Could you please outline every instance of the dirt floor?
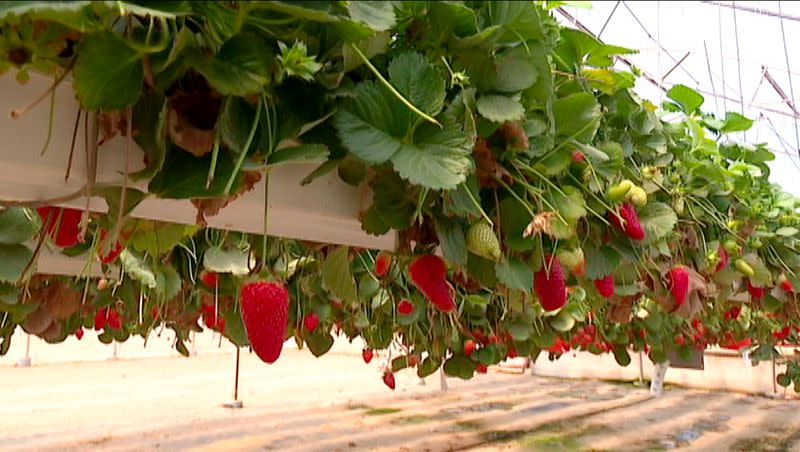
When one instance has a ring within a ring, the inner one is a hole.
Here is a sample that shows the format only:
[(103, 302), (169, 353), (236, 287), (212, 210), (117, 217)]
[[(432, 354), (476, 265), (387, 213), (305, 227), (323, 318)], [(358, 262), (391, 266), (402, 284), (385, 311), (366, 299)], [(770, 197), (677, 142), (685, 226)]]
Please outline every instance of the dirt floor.
[(0, 378), (0, 450), (222, 450), (341, 451), (374, 450), (388, 451), (593, 450), (636, 451), (640, 450), (763, 451), (800, 450), (800, 402), (776, 400), (740, 394), (700, 391), (668, 387), (661, 398), (650, 398), (647, 389), (624, 383), (553, 379), (491, 372), (467, 382), (448, 378), (449, 391), (441, 393), (438, 374), (421, 387), (412, 373), (398, 373), (396, 392), (389, 391), (380, 380), (378, 358), (367, 366), (354, 354), (332, 353), (318, 360), (305, 351), (288, 349), (275, 366), (265, 365), (249, 354), (242, 354), (240, 388), (244, 409), (232, 410), (221, 406), (232, 396), (234, 355), (208, 355), (185, 359), (166, 358), (51, 365), (28, 368), (1, 368)]

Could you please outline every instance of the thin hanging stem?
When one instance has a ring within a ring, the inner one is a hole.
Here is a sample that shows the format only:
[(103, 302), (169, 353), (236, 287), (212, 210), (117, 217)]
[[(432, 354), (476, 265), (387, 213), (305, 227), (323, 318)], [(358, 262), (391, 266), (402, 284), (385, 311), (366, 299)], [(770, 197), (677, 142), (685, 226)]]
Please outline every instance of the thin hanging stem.
[(350, 43), (350, 45), (368, 68), (373, 72), (378, 79), (393, 95), (415, 113), (427, 121), (441, 128), (442, 128), (441, 124), (434, 118), (425, 113), (415, 106), (408, 100), (387, 80), (382, 75), (356, 45)]
[(56, 91), (52, 90), (50, 98), (49, 119), (47, 136), (43, 148), (40, 153), (40, 156), (44, 156), (45, 152), (49, 147), (52, 137), (54, 117), (55, 99), (55, 92)]
[(224, 194), (228, 195), (243, 164), (247, 156), (247, 152), (251, 146), (260, 120), (262, 108), (266, 108), (266, 106), (262, 106), (262, 102), (259, 102), (256, 111), (256, 115), (249, 133), (248, 138), (230, 177), (225, 187)]
[(53, 84), (30, 104), (22, 109), (16, 109), (12, 110), (11, 115), (12, 119), (19, 119), (34, 108), (46, 98), (53, 93), (58, 86), (62, 83), (65, 78), (71, 71), (75, 63), (76, 59), (74, 57), (70, 62), (65, 71), (54, 80)]

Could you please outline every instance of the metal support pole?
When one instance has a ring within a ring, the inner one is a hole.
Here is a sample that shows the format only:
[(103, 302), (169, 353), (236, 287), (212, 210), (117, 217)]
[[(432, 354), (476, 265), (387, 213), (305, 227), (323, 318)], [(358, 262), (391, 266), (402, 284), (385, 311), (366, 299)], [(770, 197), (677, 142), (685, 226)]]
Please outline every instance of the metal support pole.
[(448, 391), (448, 387), (445, 374), (443, 369), (444, 368), (440, 369), (440, 391), (444, 393)]

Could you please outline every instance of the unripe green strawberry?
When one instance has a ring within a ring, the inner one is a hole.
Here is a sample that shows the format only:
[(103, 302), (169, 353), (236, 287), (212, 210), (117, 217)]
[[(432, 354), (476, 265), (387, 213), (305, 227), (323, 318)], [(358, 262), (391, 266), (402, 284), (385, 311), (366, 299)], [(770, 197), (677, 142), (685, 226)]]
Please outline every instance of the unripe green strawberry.
[(500, 243), (491, 226), (483, 221), (472, 225), (467, 234), (467, 244), (468, 248), (472, 253), (490, 260), (496, 261), (500, 259), (502, 253)]
[(636, 207), (641, 207), (647, 204), (648, 199), (645, 190), (638, 186), (634, 186), (627, 192), (626, 199), (633, 203)]
[(557, 254), (560, 261), (563, 265), (572, 271), (580, 266), (584, 262), (585, 258), (582, 248), (578, 247), (572, 250), (564, 249), (560, 249)]
[(738, 254), (741, 250), (741, 246), (735, 241), (731, 239), (728, 239), (724, 244), (724, 248), (730, 253), (734, 254)]
[(673, 210), (679, 215), (683, 214), (685, 207), (685, 201), (683, 197), (684, 196), (679, 196), (675, 198), (674, 197), (672, 204)]
[(745, 276), (751, 278), (755, 276), (755, 272), (753, 268), (749, 264), (746, 260), (742, 259), (737, 259), (734, 264), (737, 271), (738, 271)]
[(610, 188), (607, 193), (606, 196), (607, 199), (613, 202), (619, 201), (625, 198), (629, 191), (635, 186), (631, 180), (625, 179), (618, 184)]

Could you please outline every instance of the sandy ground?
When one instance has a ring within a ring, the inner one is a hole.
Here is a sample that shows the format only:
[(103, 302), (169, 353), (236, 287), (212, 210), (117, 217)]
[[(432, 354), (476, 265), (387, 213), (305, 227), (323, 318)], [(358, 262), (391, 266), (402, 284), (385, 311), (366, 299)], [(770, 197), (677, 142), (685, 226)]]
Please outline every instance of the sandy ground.
[(800, 451), (800, 402), (776, 400), (739, 394), (690, 390), (668, 386), (663, 397), (650, 399), (648, 391), (628, 383), (554, 379), (492, 372), (467, 382), (448, 378), (449, 391), (440, 392), (438, 374), (421, 387), (411, 372), (397, 374), (397, 391), (391, 392), (381, 383), (377, 359), (367, 366), (353, 353), (333, 352), (318, 360), (305, 351), (287, 349), (276, 365), (265, 365), (252, 355), (242, 353), (240, 395), (245, 407), (237, 411), (221, 407), (232, 396), (234, 355), (208, 355), (187, 359), (166, 358), (65, 364), (0, 369), (0, 450), (239, 450), (324, 451), (375, 450), (397, 451), (492, 450), (693, 450)]

